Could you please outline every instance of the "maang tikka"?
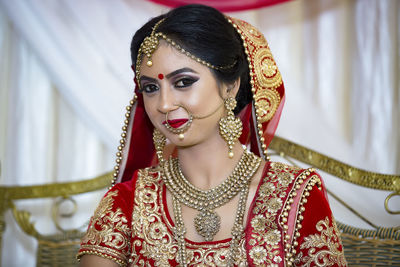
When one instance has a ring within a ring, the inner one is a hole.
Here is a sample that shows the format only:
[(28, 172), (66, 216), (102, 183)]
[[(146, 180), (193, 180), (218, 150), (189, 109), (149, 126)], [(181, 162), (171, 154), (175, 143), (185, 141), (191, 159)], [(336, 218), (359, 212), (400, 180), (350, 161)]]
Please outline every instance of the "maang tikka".
[(153, 135), (153, 140), (156, 152), (157, 157), (160, 164), (163, 163), (164, 160), (163, 155), (163, 151), (166, 144), (166, 137), (156, 128), (154, 128)]
[(150, 35), (144, 38), (144, 39), (140, 46), (137, 54), (136, 67), (135, 75), (138, 82), (138, 86), (140, 87), (140, 69), (142, 60), (145, 55), (147, 58), (146, 64), (149, 68), (153, 65), (152, 56), (157, 49), (159, 45), (159, 40), (162, 39), (172, 46), (180, 52), (195, 61), (215, 70), (220, 70), (229, 69), (236, 65), (237, 61), (236, 60), (231, 64), (224, 66), (217, 66), (210, 63), (196, 56), (187, 50), (170, 38), (165, 34), (161, 32), (157, 32), (158, 27), (165, 21), (165, 17), (155, 24)]
[(241, 120), (234, 115), (233, 110), (235, 109), (237, 102), (233, 97), (228, 97), (224, 102), (225, 107), (227, 111), (227, 116), (221, 118), (219, 122), (219, 130), (221, 135), (227, 143), (228, 147), (228, 154), (229, 158), (233, 158), (234, 154), (233, 147), (236, 141), (241, 135), (243, 126)]

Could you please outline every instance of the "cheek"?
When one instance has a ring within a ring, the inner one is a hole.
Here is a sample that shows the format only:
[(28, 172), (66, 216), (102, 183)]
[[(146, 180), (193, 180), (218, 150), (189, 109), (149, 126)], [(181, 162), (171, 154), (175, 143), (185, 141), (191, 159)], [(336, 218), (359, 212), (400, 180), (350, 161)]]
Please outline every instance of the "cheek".
[(154, 125), (154, 123), (155, 117), (157, 113), (156, 99), (155, 99), (152, 97), (148, 97), (144, 96), (143, 98), (145, 111), (148, 116)]
[(184, 101), (189, 109), (194, 113), (199, 113), (201, 114), (208, 111), (210, 109), (214, 109), (220, 103), (222, 98), (219, 93), (219, 89), (213, 84), (199, 86), (199, 88), (194, 88), (190, 94), (188, 94)]

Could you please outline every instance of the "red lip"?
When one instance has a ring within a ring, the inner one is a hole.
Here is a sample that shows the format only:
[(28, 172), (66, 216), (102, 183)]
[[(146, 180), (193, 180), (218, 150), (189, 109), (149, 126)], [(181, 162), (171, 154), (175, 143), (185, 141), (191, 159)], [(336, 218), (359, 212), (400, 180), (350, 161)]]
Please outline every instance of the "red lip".
[[(189, 119), (184, 118), (186, 119), (180, 119), (168, 120), (168, 123), (171, 127), (175, 128), (179, 128), (180, 127), (189, 121), (187, 120)], [(163, 122), (164, 126), (167, 122), (165, 121)]]

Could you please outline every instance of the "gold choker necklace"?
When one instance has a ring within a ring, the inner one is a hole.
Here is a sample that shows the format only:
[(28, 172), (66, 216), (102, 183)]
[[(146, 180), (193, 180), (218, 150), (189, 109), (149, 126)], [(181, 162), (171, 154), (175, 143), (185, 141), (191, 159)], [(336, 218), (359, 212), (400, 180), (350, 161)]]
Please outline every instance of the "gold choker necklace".
[(220, 225), (220, 216), (214, 210), (230, 201), (234, 197), (246, 186), (260, 165), (261, 159), (252, 153), (245, 150), (237, 165), (231, 175), (222, 183), (216, 187), (205, 191), (199, 189), (192, 185), (184, 176), (179, 165), (178, 159), (171, 159), (163, 165), (165, 183), (172, 194), (179, 202), (189, 207), (199, 211), (194, 220), (196, 231), (207, 241), (212, 241), (215, 234), (219, 231)]
[(235, 196), (240, 192), (240, 197), (235, 219), (234, 225), (231, 231), (232, 237), (227, 261), (229, 266), (233, 266), (237, 255), (239, 255), (239, 243), (243, 235), (243, 220), (249, 188), (250, 181), (260, 165), (261, 159), (252, 153), (245, 150), (237, 165), (232, 173), (223, 183), (216, 187), (205, 191), (199, 189), (193, 186), (184, 176), (179, 165), (178, 159), (171, 159), (163, 164), (163, 178), (165, 183), (172, 194), (173, 198), (173, 205), (175, 221), (175, 225), (174, 234), (178, 244), (178, 260), (181, 266), (187, 266), (185, 235), (186, 231), (182, 216), (181, 205), (182, 203), (201, 212), (194, 219), (196, 231), (208, 241), (213, 240), (214, 235), (219, 231), (220, 217), (214, 210), (230, 201)]

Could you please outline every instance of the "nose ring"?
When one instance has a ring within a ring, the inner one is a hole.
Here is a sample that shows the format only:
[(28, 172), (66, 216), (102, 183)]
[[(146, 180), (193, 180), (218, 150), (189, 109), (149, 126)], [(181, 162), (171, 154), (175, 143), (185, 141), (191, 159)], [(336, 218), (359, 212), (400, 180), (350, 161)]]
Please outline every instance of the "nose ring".
[(189, 116), (188, 120), (184, 126), (180, 128), (175, 128), (170, 125), (168, 119), (169, 111), (166, 112), (165, 117), (165, 122), (164, 126), (171, 132), (175, 134), (177, 134), (179, 139), (182, 140), (184, 139), (184, 133), (188, 130), (191, 125), (193, 120), (193, 116), (188, 110), (188, 109), (181, 105), (177, 105), (182, 108), (183, 108), (188, 115)]

